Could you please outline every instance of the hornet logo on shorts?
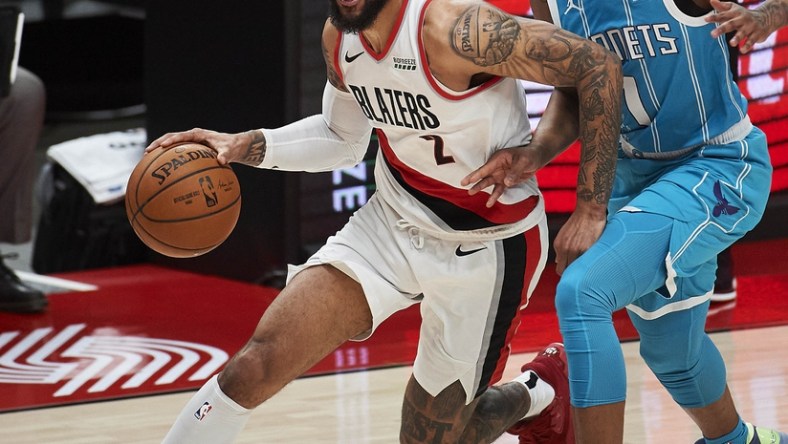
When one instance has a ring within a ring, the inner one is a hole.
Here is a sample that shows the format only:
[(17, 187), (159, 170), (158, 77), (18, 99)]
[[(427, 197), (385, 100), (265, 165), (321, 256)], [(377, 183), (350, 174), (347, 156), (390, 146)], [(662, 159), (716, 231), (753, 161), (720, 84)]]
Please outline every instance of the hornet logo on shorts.
[(720, 182), (718, 181), (714, 184), (713, 191), (714, 195), (717, 199), (717, 203), (714, 207), (712, 212), (714, 217), (718, 217), (722, 214), (728, 215), (732, 215), (738, 212), (739, 208), (735, 206), (729, 204), (728, 200), (723, 196)]
[(202, 406), (194, 413), (194, 416), (197, 420), (202, 421), (208, 413), (212, 408), (212, 407), (209, 402), (204, 402)]

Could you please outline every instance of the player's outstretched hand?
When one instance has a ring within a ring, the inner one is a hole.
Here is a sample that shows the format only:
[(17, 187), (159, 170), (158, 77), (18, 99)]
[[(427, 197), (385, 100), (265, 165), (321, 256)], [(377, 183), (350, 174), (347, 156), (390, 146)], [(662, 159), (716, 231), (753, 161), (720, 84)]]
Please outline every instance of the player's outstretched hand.
[(217, 157), (220, 164), (224, 165), (234, 161), (242, 161), (248, 152), (251, 145), (254, 139), (254, 131), (233, 134), (223, 133), (199, 128), (195, 128), (187, 131), (168, 133), (163, 135), (152, 142), (144, 151), (149, 152), (159, 147), (166, 149), (184, 143), (198, 143), (209, 147), (215, 150), (218, 155)]
[(718, 0), (709, 1), (717, 13), (706, 16), (706, 21), (721, 24), (710, 34), (715, 38), (731, 32), (736, 32), (729, 42), (732, 47), (740, 46), (741, 53), (748, 53), (755, 44), (765, 41), (772, 31), (769, 27), (767, 18), (764, 12), (756, 9), (752, 10), (746, 8), (733, 2), (722, 2)]
[(468, 191), (471, 196), (490, 186), (494, 187), (486, 204), (488, 208), (493, 206), (507, 188), (514, 186), (532, 178), (537, 170), (544, 165), (538, 151), (527, 146), (507, 148), (496, 151), (485, 164), (461, 180), (463, 186), (473, 185)]

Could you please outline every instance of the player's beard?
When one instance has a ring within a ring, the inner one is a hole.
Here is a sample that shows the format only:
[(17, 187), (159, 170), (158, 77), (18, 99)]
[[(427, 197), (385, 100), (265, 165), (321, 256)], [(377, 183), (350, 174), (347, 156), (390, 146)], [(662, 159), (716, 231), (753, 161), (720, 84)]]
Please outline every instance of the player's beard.
[(376, 20), (380, 12), (389, 0), (366, 0), (359, 15), (350, 17), (342, 14), (341, 9), (336, 0), (329, 0), (330, 10), (329, 16), (331, 23), (341, 31), (346, 32), (357, 33), (370, 27)]

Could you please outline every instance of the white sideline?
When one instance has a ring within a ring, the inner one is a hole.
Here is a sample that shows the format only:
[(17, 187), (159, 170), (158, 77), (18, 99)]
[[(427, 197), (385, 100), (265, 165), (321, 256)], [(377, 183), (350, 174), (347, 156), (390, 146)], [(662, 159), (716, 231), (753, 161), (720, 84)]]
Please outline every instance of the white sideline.
[(60, 288), (64, 290), (77, 291), (94, 291), (98, 289), (98, 286), (91, 284), (68, 280), (60, 278), (42, 275), (25, 271), (15, 270), (15, 274), (22, 280), (29, 283), (37, 284)]

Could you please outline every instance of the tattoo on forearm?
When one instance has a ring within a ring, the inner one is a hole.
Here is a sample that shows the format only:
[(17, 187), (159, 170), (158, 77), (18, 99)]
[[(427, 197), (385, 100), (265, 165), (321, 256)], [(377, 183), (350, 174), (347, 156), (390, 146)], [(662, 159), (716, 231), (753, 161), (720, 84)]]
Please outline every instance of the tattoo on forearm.
[(579, 189), (584, 188), (588, 184), (588, 180), (584, 166), (594, 161), (596, 154), (596, 149), (589, 144), (589, 146), (583, 146), (583, 149), (581, 151), (581, 158), (579, 164), (581, 167), (578, 173), (578, 179), (577, 183)]
[(258, 130), (253, 130), (249, 132), (253, 138), (248, 146), (245, 154), (239, 161), (239, 162), (247, 165), (256, 166), (260, 165), (265, 157), (267, 145), (262, 131)]
[(759, 23), (763, 27), (773, 32), (782, 27), (788, 25), (788, 2), (780, 1), (771, 2), (767, 1), (755, 10), (753, 16)]
[[(609, 109), (605, 109), (599, 89), (595, 89), (581, 105), (581, 115), (586, 116), (581, 129), (583, 141), (587, 144), (583, 146), (578, 179), (578, 200), (605, 205), (609, 199), (615, 175), (615, 170), (617, 151), (611, 147), (617, 147), (618, 141), (618, 128), (620, 124), (620, 108), (612, 104)], [(616, 97), (616, 89), (613, 79), (608, 79), (606, 88), (608, 97)], [(587, 170), (593, 171), (593, 181), (589, 181)]]
[(604, 115), (605, 110), (604, 107), (604, 100), (601, 95), (598, 89), (594, 89), (581, 105), (584, 110), (586, 114), (586, 118), (593, 120), (597, 117)]
[[(606, 67), (610, 60), (605, 52), (599, 51), (588, 42), (580, 41), (561, 30), (556, 30), (549, 39), (545, 40), (544, 33), (541, 38), (534, 37), (530, 39), (528, 57), (542, 62), (544, 76), (557, 84), (576, 85), (580, 99), (579, 107), (582, 148), (577, 190), (578, 201), (606, 204), (609, 199), (615, 171), (620, 121), (620, 105), (619, 100), (621, 88), (620, 77), (611, 75), (611, 70)], [(544, 55), (551, 54), (551, 58)]]
[(480, 66), (489, 66), (501, 63), (511, 55), (520, 32), (520, 28), (517, 22), (513, 18), (494, 9), (478, 6), (474, 6), (465, 10), (455, 24), (450, 40), (453, 48), (456, 53)]

